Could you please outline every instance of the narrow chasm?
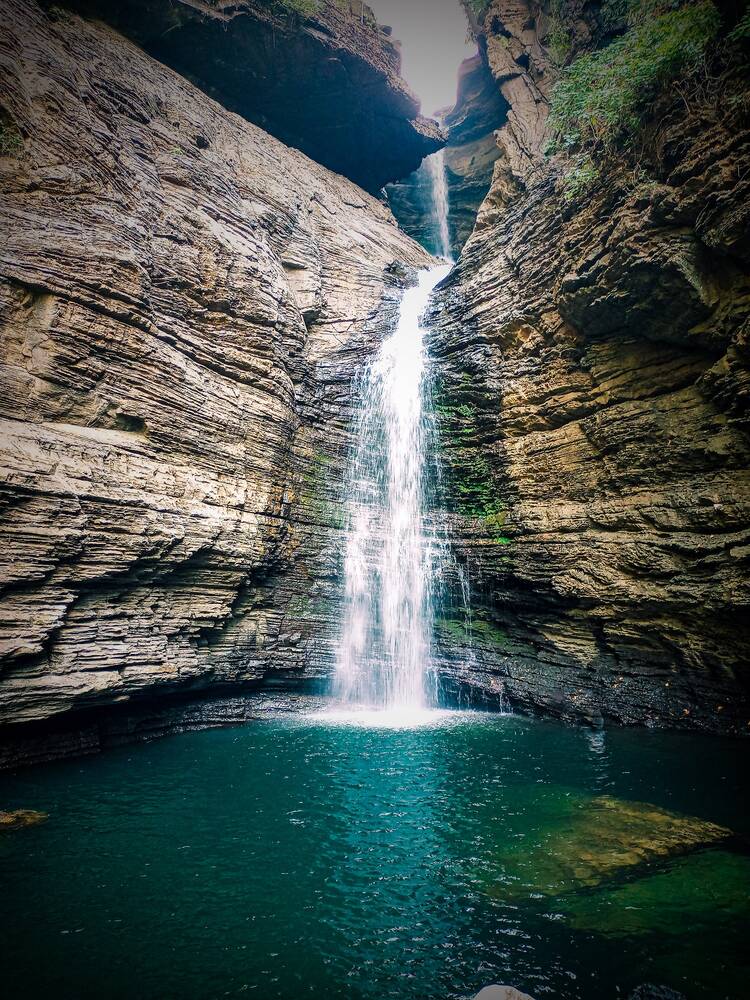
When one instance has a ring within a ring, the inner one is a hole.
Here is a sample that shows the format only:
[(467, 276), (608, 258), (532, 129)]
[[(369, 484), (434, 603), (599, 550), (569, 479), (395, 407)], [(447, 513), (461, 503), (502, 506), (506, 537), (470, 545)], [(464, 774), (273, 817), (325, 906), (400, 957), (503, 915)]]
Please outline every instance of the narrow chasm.
[(249, 993), (270, 1000), (542, 1000), (745, 1000), (750, 889), (747, 740), (750, 729), (750, 467), (748, 347), (750, 280), (750, 20), (741, 0), (292, 0), (126, 0), (0, 0), (0, 522), (0, 872), (8, 915), (0, 940), (4, 987), (10, 997), (204, 999)]

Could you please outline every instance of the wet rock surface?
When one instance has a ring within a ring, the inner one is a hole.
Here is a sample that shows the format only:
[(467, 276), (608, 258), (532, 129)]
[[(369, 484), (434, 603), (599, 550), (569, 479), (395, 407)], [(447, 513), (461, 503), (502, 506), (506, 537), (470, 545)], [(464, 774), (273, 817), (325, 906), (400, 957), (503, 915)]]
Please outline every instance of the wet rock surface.
[[(528, 5), (493, 2), (484, 24), (487, 61), (510, 107), (493, 184), (475, 231), (441, 294), (433, 346), (439, 371), (435, 391), (449, 485), (447, 501), (465, 580), (472, 589), (473, 613), (468, 621), (456, 596), (438, 624), (446, 688), (468, 699), (543, 711), (600, 725), (603, 720), (748, 732), (750, 453), (747, 416), (748, 255), (737, 220), (747, 218), (750, 144), (745, 74), (726, 70), (718, 106), (696, 118), (677, 100), (660, 105), (658, 131), (648, 134), (649, 175), (611, 161), (593, 190), (578, 200), (566, 195), (559, 162), (543, 158), (547, 96), (555, 72), (544, 44), (548, 27), (543, 14), (532, 18)], [(571, 45), (583, 44), (597, 26), (577, 19)]]
[(341, 555), (341, 481), (357, 372), (393, 321), (402, 289), (430, 258), (398, 230), (388, 210), (360, 189), (228, 111), (106, 26), (26, 3), (8, 2), (0, 33), (4, 114), (23, 138), (19, 149), (0, 159), (4, 242), (0, 254), (2, 496), (0, 722), (21, 723), (138, 698), (274, 679), (287, 683), (330, 671)]
[(419, 115), (419, 103), (400, 76), (400, 49), (376, 22), (372, 10), (360, 0), (322, 0), (308, 4), (247, 0), (231, 4), (210, 0), (178, 0), (172, 4), (156, 0), (127, 0), (115, 4), (104, 0), (70, 0), (66, 5), (92, 18), (104, 20), (162, 62), (177, 70), (216, 100), (327, 167), (376, 194), (383, 185), (413, 171), (424, 156), (441, 147), (444, 140), (436, 122)]
[(192, 695), (164, 695), (157, 690), (155, 698), (101, 706), (91, 710), (69, 713), (34, 723), (7, 726), (0, 734), (0, 771), (20, 768), (46, 762), (93, 755), (117, 747), (150, 742), (174, 734), (246, 725), (271, 716), (275, 718), (319, 712), (326, 706), (326, 698), (304, 691), (305, 685), (292, 681), (288, 686), (277, 680), (271, 684), (242, 685), (232, 689), (212, 689)]

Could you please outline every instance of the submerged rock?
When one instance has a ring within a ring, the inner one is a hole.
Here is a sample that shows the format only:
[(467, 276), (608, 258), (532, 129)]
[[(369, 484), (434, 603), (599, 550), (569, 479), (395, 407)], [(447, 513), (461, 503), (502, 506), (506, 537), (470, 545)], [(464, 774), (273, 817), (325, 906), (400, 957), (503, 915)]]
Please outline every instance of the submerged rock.
[(750, 917), (750, 857), (719, 850), (700, 851), (676, 859), (666, 867), (623, 884), (602, 885), (597, 891), (559, 896), (555, 902), (556, 909), (564, 913), (567, 923), (575, 929), (595, 932), (608, 937), (626, 938), (657, 934), (669, 936), (681, 934), (686, 924), (699, 931), (701, 927), (714, 927), (718, 921), (744, 926)]
[(11, 811), (0, 811), (0, 832), (10, 832), (36, 825), (45, 822), (48, 818), (48, 814), (39, 811), (26, 809), (20, 809)]
[(627, 1000), (685, 1000), (684, 995), (668, 987), (649, 984), (643, 984), (635, 989), (629, 996)]
[[(708, 845), (717, 844), (731, 836), (731, 831), (715, 824), (695, 817), (679, 815), (646, 803), (632, 802), (609, 796), (583, 797), (573, 794), (562, 796), (558, 792), (555, 800), (558, 817), (554, 825), (544, 831), (530, 847), (524, 842), (519, 846), (493, 855), (493, 863), (510, 873), (515, 881), (514, 891), (535, 892), (553, 896), (587, 887), (597, 886), (614, 876), (646, 864), (663, 861)], [(537, 815), (545, 817), (544, 797), (540, 796)], [(560, 809), (568, 813), (560, 818)]]

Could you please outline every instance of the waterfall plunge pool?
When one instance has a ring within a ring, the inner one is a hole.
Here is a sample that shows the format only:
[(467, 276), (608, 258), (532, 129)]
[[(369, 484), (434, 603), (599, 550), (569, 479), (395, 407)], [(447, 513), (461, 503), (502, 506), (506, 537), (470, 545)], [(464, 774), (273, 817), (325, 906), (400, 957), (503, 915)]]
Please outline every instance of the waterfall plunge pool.
[(6, 996), (159, 1000), (252, 995), (268, 1000), (359, 998), (467, 998), (492, 981), (510, 982), (538, 999), (614, 1000), (644, 981), (666, 984), (690, 999), (744, 997), (749, 970), (745, 942), (750, 864), (742, 839), (750, 832), (745, 812), (747, 773), (734, 742), (688, 735), (616, 729), (593, 733), (548, 721), (457, 712), (420, 716), (420, 726), (382, 726), (383, 717), (335, 715), (277, 716), (241, 727), (172, 736), (156, 743), (113, 750), (94, 758), (45, 765), (0, 777), (1, 808), (34, 808), (50, 814), (45, 824), (0, 836), (2, 976)]

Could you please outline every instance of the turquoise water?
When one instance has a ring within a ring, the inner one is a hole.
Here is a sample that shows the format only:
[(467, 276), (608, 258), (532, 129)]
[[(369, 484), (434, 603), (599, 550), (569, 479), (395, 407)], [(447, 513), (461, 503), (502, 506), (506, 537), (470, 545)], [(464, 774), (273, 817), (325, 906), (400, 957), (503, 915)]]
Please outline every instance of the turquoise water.
[(20, 771), (0, 778), (0, 808), (34, 808), (50, 814), (46, 824), (0, 836), (2, 985), (6, 997), (209, 998), (249, 994), (261, 998), (464, 998), (491, 981), (509, 982), (540, 998), (614, 1000), (645, 980), (669, 985), (689, 998), (747, 997), (746, 937), (750, 864), (742, 837), (748, 834), (742, 743), (621, 729), (598, 733), (515, 717), (453, 714), (418, 728), (389, 729), (286, 716), (237, 728), (182, 735), (81, 760)]

